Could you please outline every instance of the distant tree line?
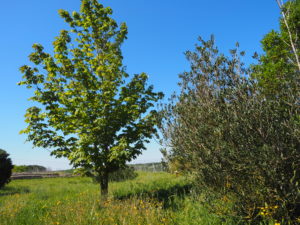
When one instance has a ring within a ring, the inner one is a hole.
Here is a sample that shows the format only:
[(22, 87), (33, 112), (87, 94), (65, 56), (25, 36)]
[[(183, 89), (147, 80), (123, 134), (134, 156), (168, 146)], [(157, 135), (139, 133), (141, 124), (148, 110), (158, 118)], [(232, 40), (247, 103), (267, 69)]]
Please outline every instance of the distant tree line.
[(14, 165), (13, 173), (14, 172), (16, 173), (21, 172), (43, 172), (47, 171), (47, 168), (43, 166), (37, 165)]

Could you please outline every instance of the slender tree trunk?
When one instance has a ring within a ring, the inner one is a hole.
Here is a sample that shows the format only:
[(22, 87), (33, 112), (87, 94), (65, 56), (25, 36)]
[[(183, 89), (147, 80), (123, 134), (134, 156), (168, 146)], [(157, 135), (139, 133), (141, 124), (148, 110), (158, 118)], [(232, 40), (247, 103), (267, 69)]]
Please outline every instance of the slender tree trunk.
[[(283, 6), (284, 4), (282, 0), (276, 0), (279, 7), (280, 8), (283, 19), (284, 22), (287, 29), (290, 41), (290, 44), (296, 60), (296, 65), (298, 66), (299, 72), (300, 70), (300, 62), (298, 54), (298, 49), (296, 47), (295, 41), (294, 41), (292, 36), (292, 32), (288, 23), (288, 18), (287, 20), (288, 14), (287, 16), (285, 11), (284, 13)], [(298, 38), (297, 36), (296, 39)]]
[(102, 202), (107, 200), (108, 196), (108, 174), (106, 171), (102, 173), (100, 177), (100, 188), (101, 200)]

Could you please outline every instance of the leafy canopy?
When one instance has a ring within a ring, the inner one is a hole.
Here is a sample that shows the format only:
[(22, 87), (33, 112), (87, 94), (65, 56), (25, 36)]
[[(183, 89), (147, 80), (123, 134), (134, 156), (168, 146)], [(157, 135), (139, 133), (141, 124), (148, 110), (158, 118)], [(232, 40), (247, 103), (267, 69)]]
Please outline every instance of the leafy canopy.
[(23, 75), (23, 80), (20, 84), (34, 90), (34, 95), (29, 99), (39, 104), (33, 107), (28, 108), (25, 116), (28, 127), (21, 132), (28, 135), (28, 141), (32, 141), (35, 147), (49, 148), (52, 155), (59, 157), (67, 157), (74, 167), (81, 167), (99, 174), (103, 171), (107, 173), (114, 171), (141, 153), (145, 149), (144, 142), (148, 142), (155, 132), (156, 116), (156, 110), (148, 110), (164, 95), (160, 93), (155, 93), (152, 86), (147, 86), (147, 77), (145, 73), (137, 74), (130, 78), (122, 63), (121, 45), (126, 38), (127, 28), (125, 22), (119, 26), (110, 16), (112, 12), (111, 8), (106, 8), (95, 0), (82, 0), (80, 11), (71, 13), (59, 9), (59, 14), (71, 28), (69, 32), (63, 29), (53, 43), (54, 54), (46, 53), (42, 45), (38, 44), (33, 45), (34, 52), (29, 55), (30, 61), (34, 63), (34, 68), (24, 64), (20, 69)]
[[(287, 1), (282, 7), (282, 12), (285, 16), (286, 20), (282, 17), (279, 22), (279, 31), (272, 30), (272, 31), (265, 35), (261, 42), (264, 53), (260, 56), (256, 55), (258, 59), (258, 63), (252, 66), (252, 72), (251, 76), (258, 81), (259, 85), (264, 88), (264, 93), (270, 96), (278, 97), (278, 90), (287, 89), (297, 89), (296, 83), (294, 81), (298, 79), (299, 73), (299, 69), (296, 56), (300, 57), (300, 43), (299, 39), (300, 29), (300, 0), (293, 0), (291, 1)], [(295, 48), (295, 53), (292, 48), (292, 43)]]
[(189, 51), (185, 54), (191, 65), (190, 71), (180, 74), (180, 94), (174, 96), (162, 112), (163, 119), (161, 125), (166, 148), (164, 152), (172, 167), (190, 174), (196, 178), (195, 183), (201, 191), (207, 187), (209, 191), (204, 202), (220, 197), (230, 197), (233, 204), (230, 212), (222, 212), (212, 204), (212, 209), (222, 216), (233, 216), (247, 224), (259, 224), (268, 219), (276, 221), (283, 221), (287, 224), (298, 224), (300, 208), (300, 172), (299, 168), (300, 156), (300, 146), (299, 69), (297, 61), (300, 45), (299, 36), (300, 0), (287, 1), (283, 8), (287, 19), (287, 23), (280, 19), (280, 31), (272, 31), (266, 35), (262, 41), (264, 53), (260, 56), (257, 64), (248, 69), (241, 61), (242, 52), (237, 49), (231, 51), (232, 57), (225, 56), (218, 51), (213, 38), (207, 41), (199, 39), (200, 43), (193, 52)]

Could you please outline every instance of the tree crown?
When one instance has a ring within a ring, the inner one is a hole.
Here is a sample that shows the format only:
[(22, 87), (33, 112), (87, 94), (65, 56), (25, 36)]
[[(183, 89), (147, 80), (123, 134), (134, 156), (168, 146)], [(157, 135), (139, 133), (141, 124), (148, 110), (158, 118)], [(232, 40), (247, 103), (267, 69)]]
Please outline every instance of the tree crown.
[(144, 143), (148, 141), (156, 131), (155, 127), (156, 121), (156, 110), (149, 111), (155, 102), (162, 98), (162, 93), (155, 93), (152, 86), (147, 86), (147, 75), (143, 73), (134, 75), (131, 80), (122, 63), (121, 45), (126, 38), (127, 32), (126, 23), (119, 25), (110, 17), (112, 10), (104, 7), (96, 0), (82, 0), (80, 11), (71, 13), (63, 10), (59, 10), (60, 15), (70, 27), (70, 31), (62, 30), (53, 43), (54, 55), (46, 53), (42, 45), (38, 44), (33, 45), (34, 52), (28, 58), (34, 63), (35, 67), (24, 65), (19, 69), (23, 74), (23, 80), (19, 84), (35, 90), (34, 96), (29, 99), (39, 103), (39, 107), (30, 107), (27, 111), (25, 116), (28, 127), (21, 132), (28, 134), (28, 141), (32, 141), (35, 146), (51, 149), (51, 154), (60, 157), (67, 157), (75, 167), (81, 167), (100, 171), (104, 169), (112, 171), (123, 165), (128, 161), (136, 157), (145, 148)]

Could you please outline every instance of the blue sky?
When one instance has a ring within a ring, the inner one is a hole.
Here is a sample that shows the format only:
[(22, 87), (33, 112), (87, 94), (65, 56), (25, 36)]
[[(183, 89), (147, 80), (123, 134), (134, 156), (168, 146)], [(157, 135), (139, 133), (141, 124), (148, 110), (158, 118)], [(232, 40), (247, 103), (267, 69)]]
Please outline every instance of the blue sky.
[[(217, 45), (221, 51), (226, 52), (238, 41), (241, 49), (247, 51), (244, 59), (247, 64), (251, 63), (251, 57), (255, 51), (261, 52), (261, 46), (260, 41), (266, 33), (273, 29), (278, 29), (279, 10), (274, 0), (253, 0), (249, 1), (235, 0), (213, 0), (209, 1), (197, 0), (102, 0), (102, 4), (113, 9), (113, 18), (120, 22), (126, 22), (129, 30), (128, 38), (123, 46), (124, 63), (127, 67), (127, 72), (131, 74), (145, 72), (149, 75), (149, 83), (154, 85), (157, 91), (163, 91), (167, 97), (173, 92), (177, 90), (178, 74), (188, 69), (189, 65), (183, 53), (187, 50), (192, 50), (197, 42), (197, 37), (201, 36), (207, 40), (211, 34), (215, 35)], [(40, 43), (51, 53), (51, 44), (61, 29), (67, 28), (63, 21), (57, 14), (57, 9), (64, 9), (70, 11), (79, 10), (80, 0), (11, 0), (1, 2), (0, 24), (1, 28), (0, 41), (1, 45), (0, 58), (0, 100), (1, 104), (0, 115), (0, 147), (9, 153), (14, 164), (37, 164), (56, 169), (64, 169), (70, 167), (67, 160), (50, 157), (48, 151), (44, 149), (32, 149), (32, 143), (25, 143), (26, 135), (19, 135), (19, 131), (26, 127), (23, 116), (26, 110), (32, 103), (28, 102), (31, 92), (16, 84), (22, 79), (18, 67), (29, 63), (27, 56), (30, 54), (32, 43)], [(154, 140), (147, 146), (148, 150), (134, 162), (139, 163), (160, 161), (161, 157), (159, 150), (159, 145)]]

